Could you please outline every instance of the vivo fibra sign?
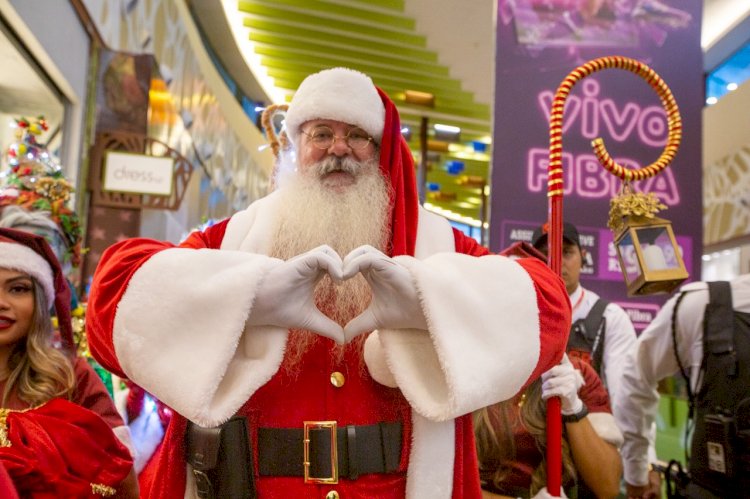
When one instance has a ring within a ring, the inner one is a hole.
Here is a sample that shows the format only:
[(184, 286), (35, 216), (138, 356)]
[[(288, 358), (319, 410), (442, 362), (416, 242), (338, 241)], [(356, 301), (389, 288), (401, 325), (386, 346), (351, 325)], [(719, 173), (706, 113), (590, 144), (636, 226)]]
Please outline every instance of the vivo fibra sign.
[[(649, 148), (663, 147), (668, 130), (665, 112), (660, 105), (642, 106), (634, 101), (619, 106), (614, 99), (600, 97), (600, 82), (592, 79), (582, 83), (582, 96), (571, 95), (566, 103), (564, 133), (572, 127), (577, 127), (579, 135), (589, 140), (603, 136), (613, 142), (622, 142), (635, 137), (639, 143)], [(595, 155), (589, 152), (576, 154), (564, 151), (562, 157), (564, 181), (564, 195), (592, 199), (610, 199), (620, 191), (621, 181), (603, 169)], [(672, 169), (666, 169), (657, 176), (633, 183), (633, 188), (638, 191), (652, 192), (669, 206), (680, 205), (680, 194)], [(526, 181), (527, 189), (531, 192), (547, 191), (547, 183), (549, 151), (547, 147), (532, 148), (528, 150), (526, 165), (527, 170)], [(538, 93), (537, 100), (541, 116), (548, 122), (553, 95), (552, 91), (546, 90)], [(642, 166), (637, 159), (617, 156), (616, 161), (623, 166), (632, 169), (637, 169)]]
[(122, 152), (108, 151), (105, 158), (104, 169), (103, 190), (163, 196), (171, 196), (173, 183), (174, 159), (170, 157), (160, 157)]

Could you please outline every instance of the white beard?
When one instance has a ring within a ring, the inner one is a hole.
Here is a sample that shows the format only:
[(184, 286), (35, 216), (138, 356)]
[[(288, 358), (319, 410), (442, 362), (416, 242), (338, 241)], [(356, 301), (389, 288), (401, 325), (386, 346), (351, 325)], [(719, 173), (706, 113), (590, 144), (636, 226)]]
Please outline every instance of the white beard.
[[(336, 157), (331, 157), (308, 167), (301, 173), (286, 172), (277, 179), (283, 208), (277, 217), (270, 256), (286, 260), (324, 244), (335, 250), (342, 259), (355, 248), (366, 244), (385, 251), (389, 235), (390, 195), (388, 183), (381, 173), (377, 160), (359, 163), (347, 158), (339, 163)], [(316, 304), (321, 311), (342, 326), (365, 310), (371, 298), (369, 285), (360, 274), (342, 283), (336, 284), (327, 276), (322, 279), (315, 290)], [(319, 337), (316, 333), (296, 330), (291, 333), (284, 364), (287, 370), (293, 371), (306, 351)], [(339, 191), (325, 187), (321, 180), (323, 174), (340, 169), (356, 175), (355, 183)], [(333, 347), (334, 354), (340, 359), (348, 348), (360, 348), (367, 335), (361, 335), (346, 347)]]

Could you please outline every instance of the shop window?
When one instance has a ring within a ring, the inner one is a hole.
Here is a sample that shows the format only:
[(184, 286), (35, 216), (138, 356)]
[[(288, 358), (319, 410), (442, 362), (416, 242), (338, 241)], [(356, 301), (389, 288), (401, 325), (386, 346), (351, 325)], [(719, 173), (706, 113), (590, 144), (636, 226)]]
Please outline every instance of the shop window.
[(35, 138), (51, 157), (51, 161), (60, 164), (59, 156), (64, 134), (63, 125), (66, 102), (61, 93), (37, 63), (12, 29), (0, 17), (0, 58), (3, 62), (3, 70), (0, 75), (0, 150), (2, 157), (0, 164), (0, 172), (5, 172), (9, 165), (7, 153), (10, 145), (18, 140), (17, 136), (16, 120), (22, 117), (32, 121), (39, 116), (44, 116), (48, 127)]

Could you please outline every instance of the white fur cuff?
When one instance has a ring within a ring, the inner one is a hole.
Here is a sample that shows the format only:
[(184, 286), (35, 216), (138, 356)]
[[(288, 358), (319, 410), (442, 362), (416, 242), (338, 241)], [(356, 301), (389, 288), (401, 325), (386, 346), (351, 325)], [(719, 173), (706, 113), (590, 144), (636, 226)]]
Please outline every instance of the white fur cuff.
[(48, 262), (38, 253), (30, 248), (19, 243), (12, 243), (0, 242), (0, 267), (11, 269), (25, 273), (31, 276), (41, 285), (45, 292), (46, 297), (50, 306), (54, 303), (55, 294), (53, 282), (54, 282), (52, 269)]
[(616, 425), (615, 420), (612, 414), (605, 412), (598, 412), (594, 413), (589, 413), (587, 417), (595, 431), (602, 439), (615, 446), (619, 449), (622, 445), (624, 441), (623, 435)]

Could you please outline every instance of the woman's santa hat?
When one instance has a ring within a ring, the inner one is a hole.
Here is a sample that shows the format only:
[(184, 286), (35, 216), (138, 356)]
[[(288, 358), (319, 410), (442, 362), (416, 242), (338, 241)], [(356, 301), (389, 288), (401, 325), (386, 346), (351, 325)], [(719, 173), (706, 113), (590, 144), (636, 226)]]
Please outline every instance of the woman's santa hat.
[(63, 346), (74, 351), (70, 307), (71, 296), (69, 287), (56, 256), (43, 237), (27, 232), (6, 228), (0, 228), (0, 268), (15, 270), (29, 275), (40, 284), (45, 293), (48, 305), (55, 307)]
[(392, 216), (391, 225), (391, 256), (404, 255), (414, 255), (417, 229), (418, 198), (412, 153), (402, 135), (399, 115), (394, 104), (384, 92), (375, 86), (371, 78), (358, 71), (340, 67), (321, 71), (305, 78), (294, 95), (285, 117), (286, 134), (298, 150), (300, 129), (305, 122), (316, 119), (327, 119), (343, 122), (360, 127), (374, 138), (380, 149), (380, 170), (390, 183)]

